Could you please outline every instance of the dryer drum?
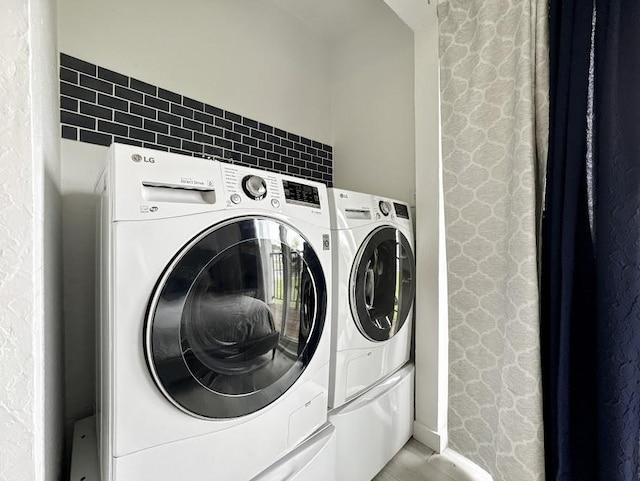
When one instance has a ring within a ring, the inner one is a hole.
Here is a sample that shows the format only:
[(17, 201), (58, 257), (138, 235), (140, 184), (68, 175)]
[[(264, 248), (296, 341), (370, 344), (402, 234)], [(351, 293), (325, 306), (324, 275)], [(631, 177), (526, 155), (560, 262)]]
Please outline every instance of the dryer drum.
[(319, 260), (309, 242), (293, 227), (273, 219), (258, 217), (243, 217), (212, 226), (189, 242), (167, 267), (156, 288), (149, 306), (146, 325), (145, 350), (148, 365), (156, 383), (165, 396), (179, 408), (197, 417), (210, 418), (226, 418), (242, 416), (261, 409), (277, 399), (295, 383), (313, 357), (323, 331), (326, 311), (326, 283)]
[(350, 300), (352, 315), (361, 333), (369, 340), (380, 342), (390, 339), (402, 328), (410, 313), (415, 294), (414, 258), (410, 244), (404, 235), (394, 227), (384, 226), (375, 230), (365, 239), (356, 256), (351, 274), (350, 285)]

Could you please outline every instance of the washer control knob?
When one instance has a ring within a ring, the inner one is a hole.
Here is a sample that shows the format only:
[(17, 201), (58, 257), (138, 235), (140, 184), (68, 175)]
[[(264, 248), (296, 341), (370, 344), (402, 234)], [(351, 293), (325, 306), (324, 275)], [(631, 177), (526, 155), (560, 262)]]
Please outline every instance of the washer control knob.
[(380, 210), (384, 216), (388, 216), (391, 211), (391, 206), (389, 202), (385, 201), (381, 201), (380, 200), (379, 205)]
[(232, 194), (230, 198), (231, 202), (234, 204), (238, 204), (241, 202), (241, 198), (239, 194)]
[(267, 188), (265, 180), (261, 177), (256, 175), (246, 175), (242, 180), (242, 187), (246, 195), (250, 198), (254, 200), (261, 200), (266, 196), (267, 192)]
[(274, 198), (274, 199), (271, 200), (271, 203), (272, 207), (276, 208), (276, 209), (280, 207), (280, 202), (279, 200)]

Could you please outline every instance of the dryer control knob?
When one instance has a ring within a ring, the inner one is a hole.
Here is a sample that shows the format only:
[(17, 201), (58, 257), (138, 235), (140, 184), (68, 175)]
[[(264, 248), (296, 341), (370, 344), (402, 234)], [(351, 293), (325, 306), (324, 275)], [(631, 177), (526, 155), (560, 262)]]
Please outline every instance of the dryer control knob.
[(261, 200), (266, 196), (267, 192), (267, 188), (265, 180), (262, 177), (254, 175), (246, 175), (242, 180), (242, 187), (244, 191), (247, 196), (254, 200)]
[(235, 204), (239, 204), (241, 202), (241, 198), (240, 195), (236, 194), (232, 194), (230, 198), (231, 202)]
[(380, 200), (379, 205), (380, 210), (384, 216), (388, 216), (391, 211), (391, 206), (389, 202), (385, 201), (381, 201)]

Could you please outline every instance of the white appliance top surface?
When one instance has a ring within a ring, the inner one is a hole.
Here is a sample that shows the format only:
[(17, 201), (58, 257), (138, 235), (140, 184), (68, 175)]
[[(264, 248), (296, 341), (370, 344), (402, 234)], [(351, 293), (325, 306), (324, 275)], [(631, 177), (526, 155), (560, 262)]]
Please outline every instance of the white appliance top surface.
[(213, 159), (187, 156), (120, 144), (115, 144), (110, 148), (107, 169), (107, 185), (113, 199), (112, 221), (148, 220), (224, 210), (237, 210), (239, 216), (249, 211), (265, 215), (274, 214), (294, 219), (299, 218), (322, 227), (329, 227), (329, 212), (327, 190), (325, 184), (244, 166), (223, 163)]
[(335, 230), (348, 229), (359, 227), (371, 224), (376, 225), (389, 224), (410, 233), (413, 231), (409, 206), (404, 202), (380, 196), (341, 189), (329, 188), (328, 192), (331, 217), (331, 228)]

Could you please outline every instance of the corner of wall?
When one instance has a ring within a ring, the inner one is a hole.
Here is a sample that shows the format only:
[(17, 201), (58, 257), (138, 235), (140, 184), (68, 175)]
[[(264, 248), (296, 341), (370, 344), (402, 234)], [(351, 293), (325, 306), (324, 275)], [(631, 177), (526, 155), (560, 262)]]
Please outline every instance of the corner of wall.
[[(51, 37), (55, 35), (53, 6), (48, 2), (10, 0), (4, 5), (0, 25), (3, 40), (0, 44), (0, 73), (12, 89), (0, 89), (0, 103), (6, 109), (0, 139), (0, 165), (3, 182), (0, 188), (0, 230), (0, 249), (3, 253), (0, 260), (0, 329), (7, 334), (0, 348), (0, 361), (4, 365), (2, 385), (10, 387), (1, 391), (3, 409), (0, 415), (0, 451), (2, 455), (0, 478), (34, 480), (56, 479), (60, 477), (62, 433), (60, 427), (62, 404), (60, 394), (62, 390), (60, 360), (60, 343), (47, 343), (46, 332), (60, 332), (60, 287), (59, 222), (56, 218), (56, 194), (59, 172), (59, 154), (56, 141), (58, 126), (57, 119), (55, 43)], [(49, 166), (53, 172), (53, 203), (46, 193), (48, 184), (46, 172)]]
[(30, 1), (29, 16), (30, 74), (30, 136), (33, 171), (34, 225), (34, 271), (37, 301), (33, 327), (35, 335), (34, 355), (35, 379), (34, 402), (36, 421), (39, 425), (35, 458), (38, 471), (38, 479), (62, 479), (64, 468), (64, 368), (62, 305), (62, 241), (61, 218), (61, 175), (59, 129), (57, 30), (56, 2)]
[(415, 49), (416, 147), (416, 220), (416, 262), (418, 267), (416, 315), (416, 344), (422, 347), (416, 350), (416, 421), (414, 425), (414, 435), (440, 453), (447, 447), (448, 375), (448, 317), (446, 251), (444, 232), (444, 211), (442, 201), (442, 173), (440, 139), (440, 117), (438, 31), (437, 6), (435, 0), (428, 4), (421, 2), (422, 23), (414, 32)]

